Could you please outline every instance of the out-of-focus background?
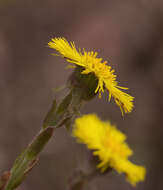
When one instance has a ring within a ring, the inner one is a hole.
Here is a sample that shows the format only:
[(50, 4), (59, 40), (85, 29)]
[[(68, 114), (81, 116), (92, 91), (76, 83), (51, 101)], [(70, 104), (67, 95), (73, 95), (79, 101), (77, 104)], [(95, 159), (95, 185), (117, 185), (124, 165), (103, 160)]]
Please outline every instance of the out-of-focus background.
[[(114, 103), (107, 102), (107, 97), (105, 94), (102, 99), (95, 98), (82, 109), (82, 113), (88, 113), (95, 112), (103, 119), (109, 119), (127, 134), (129, 143), (134, 152), (132, 159), (135, 163), (146, 166), (147, 170), (147, 176), (145, 182), (137, 185), (136, 189), (143, 190), (163, 190), (163, 142), (162, 138), (163, 132), (162, 126), (163, 118), (161, 110), (163, 111), (163, 88), (162, 88), (163, 76), (163, 0), (105, 0), (101, 1), (93, 0), (86, 1), (72, 0), (30, 0), (26, 1), (20, 0), (1, 0), (0, 3), (0, 173), (11, 168), (14, 160), (40, 129), (43, 119), (47, 112), (55, 96), (54, 89), (65, 84), (68, 77), (72, 71), (64, 69), (67, 64), (61, 58), (52, 56), (53, 50), (48, 48), (47, 44), (52, 37), (64, 37), (70, 41), (74, 41), (78, 47), (99, 52), (99, 56), (109, 61), (110, 65), (115, 69), (121, 86), (129, 87), (129, 93), (135, 97), (135, 106), (134, 111), (123, 118), (119, 109)], [(40, 156), (40, 161), (37, 167), (35, 167), (24, 182), (18, 189), (23, 190), (31, 189), (48, 190), (54, 189), (61, 190), (65, 188), (68, 178), (76, 167), (83, 164), (87, 152), (85, 146), (75, 143), (75, 141), (64, 128), (59, 128), (56, 133)], [(123, 175), (118, 175), (114, 173), (100, 178), (96, 178), (91, 182), (93, 189), (102, 190), (112, 189), (117, 190), (128, 190), (133, 189), (131, 185), (126, 182)]]

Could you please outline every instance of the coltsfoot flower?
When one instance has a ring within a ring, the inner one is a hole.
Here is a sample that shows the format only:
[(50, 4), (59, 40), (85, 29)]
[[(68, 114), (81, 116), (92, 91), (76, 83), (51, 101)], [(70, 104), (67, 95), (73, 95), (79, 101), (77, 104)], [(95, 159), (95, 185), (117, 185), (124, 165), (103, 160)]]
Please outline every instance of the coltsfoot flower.
[(128, 157), (132, 155), (133, 153), (126, 142), (125, 143), (126, 138), (125, 134), (124, 134), (118, 130), (115, 126), (111, 125), (108, 121), (106, 122), (102, 121), (94, 114), (88, 114), (76, 119), (75, 122), (73, 129), (73, 136), (76, 137), (78, 142), (82, 143), (87, 145), (88, 149), (94, 150), (93, 151), (93, 155), (95, 155), (99, 157), (100, 162), (97, 166), (97, 168), (100, 168), (102, 172), (106, 170), (108, 167), (113, 168), (119, 173), (125, 173), (126, 177), (130, 184), (134, 186), (140, 181), (144, 181), (146, 171), (144, 167), (140, 166), (134, 164), (128, 160)]
[(102, 62), (102, 58), (98, 58), (97, 56), (97, 52), (89, 51), (91, 52), (87, 52), (83, 49), (82, 51), (79, 47), (79, 50), (76, 49), (74, 42), (70, 42), (69, 44), (65, 38), (53, 38), (48, 44), (50, 48), (52, 48), (56, 50), (59, 54), (54, 54), (64, 58), (69, 62), (74, 64), (83, 68), (82, 74), (85, 74), (94, 73), (98, 80), (97, 86), (95, 90), (95, 93), (99, 92), (99, 97), (101, 97), (101, 93), (103, 93), (105, 88), (106, 89), (107, 89), (109, 93), (109, 102), (112, 96), (113, 96), (114, 99), (117, 105), (120, 107), (122, 114), (131, 112), (133, 108), (133, 99), (135, 98), (126, 93), (121, 90), (126, 90), (129, 88), (121, 87), (119, 86), (116, 80), (116, 75), (114, 74), (114, 70), (107, 63), (107, 61)]

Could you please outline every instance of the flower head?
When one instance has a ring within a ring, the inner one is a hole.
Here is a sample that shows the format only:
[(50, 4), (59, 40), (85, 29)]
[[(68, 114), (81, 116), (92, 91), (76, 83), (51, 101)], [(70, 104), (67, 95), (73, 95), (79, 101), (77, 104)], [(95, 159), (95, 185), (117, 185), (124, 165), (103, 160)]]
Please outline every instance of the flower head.
[(110, 122), (104, 122), (99, 119), (95, 114), (89, 114), (76, 119), (75, 122), (73, 130), (73, 136), (77, 138), (78, 142), (82, 143), (87, 145), (88, 148), (94, 150), (93, 154), (99, 157), (100, 161), (96, 168), (100, 168), (102, 172), (106, 170), (109, 167), (113, 168), (119, 173), (125, 173), (127, 179), (132, 185), (136, 185), (137, 182), (142, 181), (144, 180), (145, 174), (145, 168), (141, 166), (136, 165), (132, 163), (128, 160), (128, 157), (132, 155), (133, 153), (126, 142), (125, 143), (126, 138), (127, 137), (114, 126), (111, 125)]
[(97, 52), (89, 51), (91, 52), (87, 52), (83, 49), (82, 51), (81, 49), (77, 50), (75, 46), (74, 42), (72, 42), (68, 43), (65, 38), (53, 38), (48, 44), (50, 48), (52, 48), (56, 50), (60, 54), (56, 54), (66, 59), (67, 61), (76, 65), (77, 66), (82, 66), (84, 70), (80, 73), (85, 74), (94, 73), (98, 80), (98, 83), (95, 92), (99, 92), (99, 97), (101, 97), (101, 93), (104, 92), (104, 89), (107, 89), (109, 93), (109, 101), (113, 95), (113, 97), (116, 103), (120, 108), (123, 116), (125, 111), (125, 113), (131, 112), (133, 108), (133, 97), (122, 91), (120, 90), (125, 90), (129, 88), (120, 87), (117, 82), (116, 79), (116, 74), (115, 76), (114, 71), (107, 63), (107, 61), (102, 62), (102, 58), (98, 58), (97, 56)]

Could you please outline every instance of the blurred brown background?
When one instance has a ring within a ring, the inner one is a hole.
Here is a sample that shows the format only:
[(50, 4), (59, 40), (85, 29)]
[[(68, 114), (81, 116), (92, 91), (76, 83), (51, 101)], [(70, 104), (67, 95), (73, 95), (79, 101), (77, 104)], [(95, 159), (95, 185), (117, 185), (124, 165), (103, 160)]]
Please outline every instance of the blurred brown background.
[[(163, 0), (105, 0), (101, 1), (93, 0), (86, 1), (74, 0), (30, 0), (26, 1), (22, 0), (0, 0), (0, 6), (0, 118), (0, 173), (8, 169), (12, 166), (14, 160), (17, 156), (39, 130), (43, 119), (50, 106), (55, 95), (53, 89), (64, 84), (72, 70), (65, 70), (66, 63), (60, 58), (51, 56), (52, 50), (47, 47), (47, 43), (53, 37), (64, 37), (75, 42), (78, 47), (83, 47), (87, 50), (95, 50), (99, 52), (99, 56), (109, 61), (111, 65), (116, 71), (121, 86), (125, 86), (130, 88), (129, 93), (135, 97), (135, 108), (133, 112), (122, 118), (119, 108), (113, 103), (107, 102), (105, 94), (101, 100), (96, 98), (90, 102), (82, 109), (82, 113), (96, 112), (102, 119), (109, 119), (128, 135), (128, 142), (134, 151), (135, 155), (131, 158), (136, 164), (145, 165), (147, 168), (147, 177), (144, 183), (139, 184), (135, 189), (144, 190), (163, 190), (163, 149), (162, 136), (163, 132), (162, 127), (163, 119), (162, 115), (163, 105), (162, 97), (163, 93), (162, 85), (163, 77)], [(83, 164), (86, 153), (86, 149), (83, 145), (76, 144), (74, 140), (63, 127), (57, 130), (55, 135), (41, 155), (39, 165), (33, 169), (26, 181), (17, 189), (22, 190), (33, 190), (37, 189), (42, 190), (60, 190), (64, 189), (69, 176), (78, 165)], [(133, 188), (124, 179), (124, 175), (116, 175), (115, 173), (92, 181), (93, 190), (120, 190), (129, 190)]]

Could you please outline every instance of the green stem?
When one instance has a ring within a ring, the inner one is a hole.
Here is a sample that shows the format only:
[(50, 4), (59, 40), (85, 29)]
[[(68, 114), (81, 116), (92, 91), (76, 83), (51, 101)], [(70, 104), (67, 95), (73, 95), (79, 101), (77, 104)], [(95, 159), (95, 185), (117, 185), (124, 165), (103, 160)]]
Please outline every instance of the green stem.
[(34, 139), (30, 145), (26, 148), (24, 152), (20, 154), (20, 155), (16, 160), (11, 171), (10, 177), (6, 187), (5, 190), (11, 190), (15, 189), (18, 185), (22, 183), (27, 174), (30, 170), (35, 164), (35, 162), (37, 159), (38, 154), (40, 153), (51, 137), (53, 133), (54, 129), (55, 128), (49, 127), (48, 127), (45, 129), (40, 131), (40, 132)]
[[(10, 176), (7, 182), (5, 180), (5, 184), (8, 183), (5, 186), (4, 190), (13, 190), (21, 184), (29, 172), (34, 166), (38, 160), (38, 156), (39, 154), (44, 148), (52, 136), (55, 128), (60, 127), (60, 126), (70, 122), (75, 113), (74, 114), (74, 110), (78, 107), (75, 105), (80, 105), (81, 101), (80, 95), (74, 91), (72, 89), (69, 94), (65, 96), (65, 97), (57, 107), (57, 104), (55, 100), (54, 101), (52, 105), (50, 110), (44, 120), (42, 129), (39, 133), (27, 147), (18, 157), (14, 163), (13, 167), (10, 171)], [(2, 180), (0, 178), (0, 183), (3, 188), (3, 184), (4, 185)]]

